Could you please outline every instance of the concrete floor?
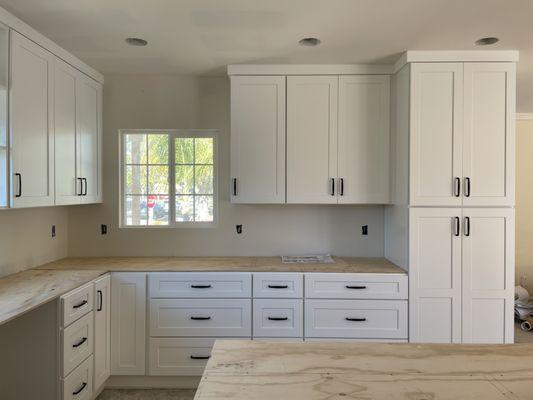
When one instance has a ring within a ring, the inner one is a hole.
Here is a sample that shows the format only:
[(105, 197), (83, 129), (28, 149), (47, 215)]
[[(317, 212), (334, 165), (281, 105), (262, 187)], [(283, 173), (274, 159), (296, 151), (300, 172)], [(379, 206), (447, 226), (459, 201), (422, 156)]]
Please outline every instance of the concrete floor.
[(515, 323), (515, 343), (533, 343), (533, 331), (523, 331), (520, 329), (520, 325), (517, 323)]
[(98, 396), (96, 400), (193, 400), (195, 392), (195, 389), (106, 389)]

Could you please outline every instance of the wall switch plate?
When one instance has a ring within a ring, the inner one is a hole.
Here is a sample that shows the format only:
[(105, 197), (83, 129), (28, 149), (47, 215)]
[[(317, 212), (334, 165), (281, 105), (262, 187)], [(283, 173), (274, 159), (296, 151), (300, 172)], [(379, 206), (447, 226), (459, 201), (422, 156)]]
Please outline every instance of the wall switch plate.
[(52, 224), (51, 235), (53, 239), (56, 235), (56, 226), (54, 225), (53, 226)]
[(106, 235), (107, 233), (107, 225), (103, 224), (101, 226), (101, 233), (102, 235)]
[(362, 228), (362, 235), (368, 235), (368, 225), (363, 225)]

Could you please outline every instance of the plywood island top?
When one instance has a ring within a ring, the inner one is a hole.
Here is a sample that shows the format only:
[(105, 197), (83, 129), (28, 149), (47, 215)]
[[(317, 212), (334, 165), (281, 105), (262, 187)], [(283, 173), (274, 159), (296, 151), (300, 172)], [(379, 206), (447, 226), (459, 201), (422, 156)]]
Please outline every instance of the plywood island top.
[(195, 400), (231, 399), (236, 400), (315, 400), (348, 399), (383, 400), (486, 400), (533, 399), (533, 344), (495, 345), (350, 343), (342, 342), (272, 342), (227, 340), (217, 341), (195, 396)]

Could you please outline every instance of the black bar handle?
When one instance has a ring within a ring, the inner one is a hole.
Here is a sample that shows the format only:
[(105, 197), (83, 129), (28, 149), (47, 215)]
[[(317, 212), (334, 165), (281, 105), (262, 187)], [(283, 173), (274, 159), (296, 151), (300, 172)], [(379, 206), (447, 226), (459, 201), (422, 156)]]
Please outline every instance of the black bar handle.
[(330, 194), (331, 196), (335, 196), (335, 180), (336, 179), (332, 178), (330, 180), (331, 187), (330, 188)]
[(273, 285), (269, 284), (268, 287), (268, 288), (275, 289), (287, 289), (288, 287), (288, 285)]
[(80, 346), (87, 341), (87, 337), (83, 337), (80, 342), (77, 343), (72, 345), (73, 348), (76, 348)]
[(86, 300), (84, 300), (80, 303), (72, 306), (72, 308), (76, 309), (81, 307), (87, 304), (89, 302)]
[(339, 180), (339, 195), (342, 196), (344, 195), (344, 180), (345, 179), (341, 178)]
[(18, 177), (18, 193), (14, 196), (17, 197), (21, 197), (22, 195), (22, 177), (20, 173), (15, 173), (15, 176)]
[(88, 183), (87, 178), (83, 178), (83, 180), (85, 183), (85, 189), (83, 193), (83, 196), (86, 196), (88, 191)]
[(455, 226), (455, 230), (454, 234), (455, 236), (459, 236), (460, 234), (460, 218), (456, 216), (457, 217), (454, 217)]
[(284, 321), (288, 320), (288, 317), (269, 317), (266, 319), (273, 321)]
[(366, 289), (367, 287), (368, 286), (360, 285), (346, 285), (345, 288), (350, 289)]
[(470, 197), (471, 191), (471, 184), (470, 179), (471, 178), (467, 177), (465, 179), (465, 195), (466, 197)]
[(82, 196), (83, 194), (83, 178), (79, 178), (81, 177), (77, 178), (77, 180), (78, 180), (80, 184), (79, 187), (79, 191), (77, 191), (77, 196)]
[(74, 395), (78, 395), (80, 393), (86, 388), (87, 384), (86, 382), (83, 382), (80, 388), (72, 393)]
[(455, 197), (459, 197), (460, 195), (461, 182), (459, 177), (455, 177), (454, 179), (455, 183), (454, 191)]
[(210, 316), (206, 317), (202, 317), (192, 316), (189, 318), (192, 320), (210, 320), (211, 318)]
[(366, 321), (366, 318), (357, 318), (347, 317), (345, 318), (347, 321), (358, 322), (362, 322)]
[(470, 236), (470, 219), (469, 217), (465, 217), (465, 227), (464, 232), (465, 236)]
[(237, 196), (237, 178), (233, 178), (232, 181), (232, 190), (233, 196)]
[(97, 311), (101, 311), (103, 308), (103, 294), (101, 290), (98, 290), (97, 292), (98, 298), (98, 302)]
[(209, 284), (205, 285), (199, 285), (191, 284), (190, 287), (194, 289), (207, 289), (212, 287), (213, 286)]
[(200, 356), (190, 355), (190, 359), (197, 360), (206, 360), (210, 358), (210, 356)]

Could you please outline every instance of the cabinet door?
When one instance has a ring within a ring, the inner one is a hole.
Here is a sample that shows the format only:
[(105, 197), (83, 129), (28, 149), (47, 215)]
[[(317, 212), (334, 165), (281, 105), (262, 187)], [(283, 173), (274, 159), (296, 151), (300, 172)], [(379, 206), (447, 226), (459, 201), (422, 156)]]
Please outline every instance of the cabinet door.
[(82, 74), (78, 76), (76, 109), (77, 113), (78, 149), (79, 168), (80, 172), (79, 176), (83, 181), (83, 192), (81, 198), (81, 203), (90, 203), (101, 202), (101, 163), (102, 135), (101, 124), (102, 112), (101, 108), (102, 102), (102, 85), (88, 77)]
[(464, 343), (513, 343), (514, 337), (514, 209), (463, 209), (464, 225), (462, 254), (463, 284), (463, 325), (462, 334)]
[(236, 203), (285, 203), (285, 122), (286, 78), (279, 76), (231, 76), (231, 172), (232, 179), (231, 188), (231, 202)]
[(145, 366), (146, 310), (146, 273), (113, 273), (111, 283), (111, 313), (113, 317), (111, 321), (111, 374), (116, 375), (145, 375), (146, 370)]
[(62, 205), (77, 204), (80, 202), (81, 186), (81, 181), (77, 179), (76, 154), (76, 83), (77, 77), (80, 73), (62, 60), (56, 59), (54, 69), (54, 118), (55, 150), (55, 205)]
[(515, 146), (515, 63), (465, 63), (464, 68), (464, 154), (463, 162), (464, 188), (463, 206), (514, 206)]
[(98, 391), (110, 375), (110, 362), (111, 320), (110, 316), (111, 308), (110, 304), (111, 286), (111, 278), (109, 274), (95, 281), (94, 288), (95, 292), (94, 327), (95, 332), (94, 337), (94, 392)]
[(22, 207), (47, 206), (54, 204), (54, 152), (52, 96), (53, 92), (52, 88), (54, 63), (54, 56), (43, 48), (12, 30), (11, 49), (11, 122), (13, 165), (13, 207)]
[(447, 208), (411, 208), (409, 224), (410, 228), (409, 249), (409, 310), (410, 342), (461, 343), (461, 335), (461, 209)]
[(287, 81), (287, 203), (337, 203), (337, 192), (335, 187), (337, 175), (337, 112), (338, 76), (288, 76)]
[(339, 87), (338, 148), (339, 203), (389, 203), (389, 138), (390, 80), (389, 76), (367, 76), (339, 76)]
[(421, 206), (460, 206), (462, 202), (459, 181), (462, 176), (462, 145), (463, 135), (462, 131), (463, 109), (463, 63), (426, 63), (411, 65), (410, 158), (410, 205)]

